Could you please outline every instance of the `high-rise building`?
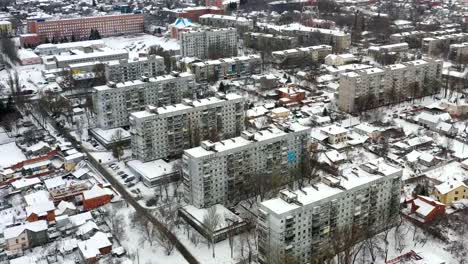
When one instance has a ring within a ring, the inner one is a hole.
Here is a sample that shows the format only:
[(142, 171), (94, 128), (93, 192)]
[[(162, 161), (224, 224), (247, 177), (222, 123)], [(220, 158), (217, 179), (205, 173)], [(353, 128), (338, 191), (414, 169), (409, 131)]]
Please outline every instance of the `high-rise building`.
[(234, 28), (222, 28), (218, 29), (204, 28), (179, 33), (181, 52), (182, 57), (196, 57), (200, 59), (214, 59), (224, 57), (232, 57), (237, 55), (237, 30)]
[(342, 73), (340, 77), (339, 98), (338, 103), (339, 107), (342, 111), (349, 112), (361, 111), (369, 108), (383, 105), (387, 103), (394, 103), (409, 98), (432, 94), (440, 88), (435, 82), (441, 79), (442, 69), (442, 62), (438, 60), (428, 59), (422, 59), (418, 60), (397, 64), (389, 65), (382, 68), (371, 68), (350, 72)]
[(306, 151), (310, 128), (296, 124), (281, 129), (275, 126), (253, 133), (244, 131), (241, 136), (216, 142), (208, 141), (202, 141), (201, 146), (183, 151), (183, 180), (187, 202), (199, 208), (204, 208), (218, 203), (228, 206), (248, 197), (252, 188), (257, 184), (262, 184), (261, 180), (255, 183), (251, 180), (258, 175), (264, 180), (273, 177), (278, 177), (282, 180), (287, 180), (291, 172), (299, 168)]
[(129, 125), (129, 114), (133, 112), (144, 110), (146, 105), (153, 105), (157, 107), (174, 104), (182, 102), (182, 98), (192, 98), (195, 93), (195, 83), (193, 75), (188, 73), (181, 73), (179, 74), (159, 76), (154, 78), (142, 78), (144, 79), (120, 83), (109, 83), (106, 85), (93, 87), (93, 99), (94, 111), (97, 116), (97, 125), (101, 128), (113, 128)]
[(201, 141), (209, 139), (213, 140), (229, 138), (239, 136), (244, 129), (244, 111), (245, 99), (241, 96), (234, 94), (219, 94), (218, 96), (197, 100), (184, 99), (182, 103), (173, 105), (157, 107), (148, 106), (145, 111), (135, 112), (130, 115), (130, 120), (132, 139), (132, 154), (138, 159), (146, 161), (171, 157), (177, 157), (181, 155), (185, 149), (199, 146)]
[[(393, 226), (398, 218), (399, 210), (402, 169), (391, 166), (381, 159), (377, 159), (361, 166), (347, 169), (339, 176), (329, 176), (323, 177), (320, 183), (295, 191), (285, 190), (281, 191), (279, 197), (259, 203), (258, 226), (258, 258), (260, 263), (276, 264), (283, 263), (285, 259), (293, 259), (298, 263), (324, 263), (324, 258), (327, 253), (337, 249), (332, 246), (342, 242), (351, 243), (356, 243), (362, 239), (361, 235), (373, 235)], [(362, 230), (354, 235), (354, 230)]]
[(107, 81), (118, 82), (123, 82), (140, 79), (142, 76), (149, 77), (154, 77), (165, 74), (165, 67), (164, 60), (161, 56), (151, 55), (150, 56), (141, 58), (126, 59), (122, 60), (111, 61), (104, 64), (105, 68), (105, 75)]

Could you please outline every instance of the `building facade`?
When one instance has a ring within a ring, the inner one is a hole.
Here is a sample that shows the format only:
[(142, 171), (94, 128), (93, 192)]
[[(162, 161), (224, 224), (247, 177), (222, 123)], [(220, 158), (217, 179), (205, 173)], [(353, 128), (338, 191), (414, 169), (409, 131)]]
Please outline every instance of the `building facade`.
[(194, 75), (197, 82), (204, 81), (216, 80), (226, 78), (244, 76), (250, 74), (259, 74), (261, 70), (262, 59), (261, 59), (260, 55), (249, 55), (247, 56), (237, 57), (220, 59), (216, 60), (212, 60), (201, 62), (196, 62), (189, 65), (189, 67)]
[(187, 32), (179, 32), (181, 55), (184, 57), (196, 57), (200, 59), (214, 59), (224, 57), (232, 57), (237, 55), (237, 30), (233, 28), (213, 29), (207, 28), (196, 30), (191, 30)]
[(254, 186), (262, 183), (253, 181), (256, 174), (266, 180), (270, 177), (280, 177), (282, 181), (286, 181), (292, 170), (298, 169), (305, 154), (310, 128), (297, 125), (283, 128), (273, 127), (253, 133), (244, 131), (241, 136), (216, 142), (202, 141), (201, 146), (184, 151), (182, 170), (185, 198), (188, 203), (200, 208), (204, 208), (219, 203), (229, 206), (241, 200), (249, 197)]
[(453, 61), (458, 62), (462, 64), (466, 63), (468, 60), (468, 42), (464, 42), (464, 43), (450, 45), (449, 50), (449, 54), (448, 58)]
[(317, 46), (313, 46), (294, 49), (283, 50), (279, 51), (275, 51), (271, 53), (273, 62), (277, 65), (290, 66), (297, 66), (303, 63), (318, 62), (322, 61), (328, 55), (332, 53), (332, 47), (328, 45), (319, 45)]
[(325, 263), (325, 256), (334, 250), (333, 245), (341, 239), (357, 243), (361, 238), (357, 235), (351, 235), (352, 230), (360, 229), (365, 234), (373, 235), (393, 226), (398, 218), (402, 170), (391, 166), (382, 161), (365, 168), (356, 167), (347, 169), (339, 176), (335, 177), (331, 176), (323, 177), (321, 182), (312, 187), (306, 187), (296, 191), (282, 190), (278, 198), (265, 201), (259, 204), (258, 225), (258, 258), (260, 263), (284, 263), (285, 259), (293, 259), (299, 263)]
[(263, 50), (268, 49), (272, 51), (284, 50), (296, 47), (297, 45), (297, 37), (281, 35), (268, 34), (264, 33), (252, 32), (246, 32), (243, 36), (245, 46), (251, 48), (258, 50)]
[(130, 120), (132, 139), (132, 153), (138, 159), (146, 161), (171, 157), (178, 157), (187, 149), (199, 146), (201, 141), (209, 139), (213, 140), (229, 138), (239, 136), (244, 129), (244, 111), (245, 99), (239, 95), (233, 94), (221, 94), (216, 97), (212, 97), (199, 100), (190, 100), (186, 99), (183, 103), (169, 106), (155, 107), (148, 106), (145, 111), (131, 113)]
[(143, 14), (122, 14), (120, 15), (112, 15), (88, 17), (84, 17), (67, 19), (49, 20), (41, 18), (42, 19), (30, 19), (27, 23), (27, 29), (29, 34), (35, 34), (42, 43), (47, 39), (51, 40), (55, 37), (61, 39), (65, 37), (69, 39), (74, 38), (78, 40), (84, 40), (89, 38), (92, 29), (98, 31), (101, 37), (107, 37), (121, 35), (141, 33), (144, 31), (144, 18)]
[(442, 62), (438, 60), (428, 59), (423, 59), (390, 65), (381, 68), (371, 68), (350, 72), (340, 74), (340, 84), (338, 105), (342, 111), (351, 112), (359, 111), (383, 105), (387, 103), (392, 103), (415, 97), (432, 94), (437, 91), (440, 87), (436, 82), (441, 79), (442, 69)]
[(149, 55), (148, 57), (139, 58), (135, 58), (127, 60), (110, 61), (110, 62), (104, 64), (105, 68), (105, 75), (107, 81), (118, 82), (125, 82), (139, 79), (143, 76), (148, 77), (154, 77), (162, 75), (165, 73), (165, 68), (164, 59), (160, 56), (153, 55)]
[(130, 113), (144, 110), (146, 105), (153, 105), (157, 107), (179, 103), (185, 98), (192, 98), (195, 92), (195, 84), (193, 75), (188, 73), (181, 73), (176, 75), (169, 75), (159, 76), (155, 78), (145, 78), (138, 80), (121, 83), (110, 83), (106, 85), (93, 87), (93, 99), (94, 111), (97, 116), (97, 125), (102, 128), (112, 128), (124, 126), (129, 126), (128, 118)]
[(207, 14), (199, 17), (199, 23), (207, 26), (219, 28), (237, 28), (246, 30), (254, 28), (253, 27), (253, 21), (250, 19), (243, 17), (232, 16), (224, 15), (211, 14)]

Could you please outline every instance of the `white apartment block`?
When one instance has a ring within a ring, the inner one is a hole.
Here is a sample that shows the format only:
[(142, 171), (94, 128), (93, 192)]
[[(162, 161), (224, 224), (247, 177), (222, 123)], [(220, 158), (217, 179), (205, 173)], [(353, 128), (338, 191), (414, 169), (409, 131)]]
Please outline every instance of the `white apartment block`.
[(237, 77), (244, 76), (248, 74), (259, 74), (261, 70), (262, 59), (260, 55), (250, 55), (246, 56), (236, 57), (230, 58), (226, 58), (215, 60), (210, 60), (201, 62), (197, 62), (190, 64), (189, 68), (194, 75), (197, 82), (202, 81), (208, 81), (214, 79), (220, 79), (232, 77)]
[(468, 62), (468, 42), (463, 42), (465, 43), (455, 44), (451, 44), (449, 50), (449, 59), (453, 60), (453, 61), (461, 63), (461, 64), (466, 63)]
[(151, 160), (177, 157), (181, 156), (184, 150), (199, 146), (202, 140), (213, 139), (224, 139), (239, 136), (244, 129), (244, 111), (245, 99), (241, 96), (234, 94), (218, 94), (217, 96), (198, 100), (193, 100), (185, 99), (182, 103), (173, 105), (158, 107), (148, 106), (145, 111), (135, 112), (130, 115), (130, 122), (132, 138), (132, 152), (135, 158), (146, 162)]
[(400, 42), (402, 43), (397, 43), (393, 44), (378, 46), (372, 46), (368, 48), (368, 53), (375, 58), (376, 57), (383, 55), (387, 53), (391, 53), (396, 52), (394, 53), (407, 52), (409, 49), (409, 44), (405, 42)]
[(300, 63), (300, 62), (304, 62), (306, 58), (314, 62), (318, 62), (325, 59), (324, 58), (328, 55), (332, 53), (332, 46), (326, 45), (316, 45), (318, 46), (313, 46), (294, 49), (283, 50), (279, 51), (275, 51), (271, 53), (273, 60), (274, 64), (281, 64), (296, 65)]
[(253, 188), (252, 178), (257, 174), (263, 177), (280, 176), (286, 179), (290, 176), (291, 171), (299, 168), (304, 156), (308, 143), (310, 128), (295, 124), (281, 129), (275, 126), (253, 133), (244, 131), (241, 136), (216, 142), (202, 141), (201, 146), (184, 151), (182, 170), (185, 198), (187, 202), (199, 208), (204, 208), (218, 203), (228, 206), (248, 197), (250, 188)]
[(107, 81), (118, 82), (123, 82), (140, 79), (142, 76), (149, 77), (154, 77), (162, 75), (165, 73), (165, 66), (163, 57), (154, 55), (149, 55), (148, 57), (128, 59), (129, 60), (125, 59), (116, 61), (111, 61), (104, 64), (105, 68), (105, 75)]
[(324, 256), (333, 244), (332, 240), (339, 238), (338, 234), (348, 231), (353, 227), (360, 227), (373, 234), (377, 233), (391, 227), (396, 222), (399, 210), (402, 169), (394, 167), (386, 163), (381, 158), (364, 165), (347, 169), (339, 176), (324, 176), (319, 184), (294, 191), (282, 190), (278, 198), (265, 201), (259, 204), (258, 223), (258, 258), (260, 263), (277, 264), (284, 263), (285, 257), (291, 257), (299, 263), (325, 263)]
[(223, 28), (228, 28), (230, 27), (235, 28), (252, 29), (253, 27), (253, 20), (243, 17), (223, 15), (213, 14), (206, 14), (199, 17), (199, 22), (200, 24), (212, 27)]
[(246, 32), (243, 36), (245, 46), (251, 48), (259, 50), (270, 50), (272, 51), (283, 50), (296, 47), (298, 42), (297, 37), (278, 35), (270, 34), (255, 32)]
[(468, 33), (457, 33), (455, 34), (446, 35), (431, 37), (423, 38), (422, 43), (422, 51), (430, 55), (438, 55), (446, 49), (448, 49), (450, 44), (468, 42)]
[(269, 24), (260, 24), (259, 22), (259, 26), (262, 26), (269, 30), (269, 31), (284, 34), (298, 38), (299, 43), (312, 43), (318, 40), (320, 44), (324, 44), (333, 46), (335, 52), (343, 52), (348, 49), (351, 45), (351, 35), (343, 31), (327, 29), (310, 27), (305, 26), (298, 23), (280, 26)]
[(206, 59), (224, 57), (232, 57), (237, 55), (237, 30), (234, 28), (226, 28), (218, 29), (204, 28), (180, 33), (180, 39), (181, 55), (184, 57), (196, 57), (200, 59)]
[(342, 111), (349, 112), (361, 111), (363, 102), (367, 106), (371, 105), (370, 101), (374, 101), (375, 106), (379, 106), (387, 103), (391, 103), (402, 99), (406, 99), (418, 94), (417, 89), (423, 92), (426, 88), (426, 94), (433, 94), (429, 90), (431, 87), (430, 83), (435, 80), (440, 80), (442, 72), (442, 61), (430, 59), (422, 59), (418, 60), (397, 64), (389, 65), (382, 68), (369, 68), (340, 74), (340, 81), (338, 105)]
[(192, 74), (188, 73), (179, 73), (181, 74), (159, 76), (154, 78), (142, 78), (144, 79), (120, 83), (109, 83), (106, 85), (93, 87), (93, 99), (94, 111), (97, 117), (97, 123), (98, 127), (105, 129), (125, 126), (129, 126), (129, 115), (130, 113), (144, 110), (146, 105), (153, 105), (157, 107), (174, 104), (182, 102), (182, 98), (192, 98), (195, 92), (196, 85)]

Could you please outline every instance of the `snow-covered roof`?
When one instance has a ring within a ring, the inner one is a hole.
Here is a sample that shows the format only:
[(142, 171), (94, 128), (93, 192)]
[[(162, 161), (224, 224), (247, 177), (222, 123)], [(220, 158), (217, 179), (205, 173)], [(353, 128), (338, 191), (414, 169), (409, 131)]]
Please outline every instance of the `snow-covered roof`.
[(99, 250), (100, 249), (112, 246), (112, 244), (109, 240), (106, 234), (102, 232), (97, 232), (96, 234), (89, 239), (84, 241), (78, 242), (78, 247), (85, 259), (95, 258), (97, 256), (101, 254)]
[(94, 185), (90, 190), (87, 190), (83, 192), (83, 198), (87, 200), (90, 199), (92, 199), (98, 197), (109, 195), (113, 195), (113, 193), (110, 189), (106, 188), (102, 188), (98, 185)]
[(438, 185), (434, 186), (437, 190), (438, 192), (442, 194), (446, 194), (458, 188), (464, 186), (462, 187), (468, 188), (463, 182), (459, 181), (453, 181), (449, 180)]
[[(222, 205), (218, 204), (217, 204), (215, 205), (214, 205), (216, 209), (216, 213), (220, 216), (220, 220), (217, 227), (214, 229), (219, 230), (228, 227), (231, 221), (235, 222), (239, 222), (239, 223), (243, 221), (240, 217), (235, 214)], [(203, 221), (207, 213), (208, 209), (200, 209), (195, 207), (191, 205), (188, 205), (183, 207), (183, 211), (184, 209), (188, 214), (194, 218), (199, 225), (203, 226)]]
[(9, 262), (9, 264), (37, 264), (37, 257), (33, 255), (34, 256), (22, 256), (14, 259), (10, 259)]
[(78, 170), (74, 171), (71, 173), (74, 177), (78, 179), (82, 177), (82, 176), (86, 174), (90, 171), (89, 169), (85, 167), (86, 168), (79, 168)]
[(331, 151), (325, 152), (326, 157), (333, 163), (338, 162), (345, 160), (346, 160), (346, 158), (344, 154), (337, 152), (339, 151), (333, 150), (329, 150)]
[(47, 189), (53, 189), (62, 186), (66, 184), (62, 177), (58, 176), (50, 179), (45, 180), (44, 183)]
[(31, 146), (26, 148), (28, 151), (35, 152), (40, 150), (44, 148), (49, 148), (50, 150), (50, 145), (42, 141), (39, 142)]
[(419, 215), (423, 217), (425, 217), (429, 215), (434, 209), (435, 207), (432, 205), (418, 198), (417, 198), (413, 200), (414, 204), (418, 207), (415, 212)]
[(141, 176), (147, 179), (154, 179), (174, 172), (174, 162), (167, 162), (161, 159), (147, 162), (142, 162), (139, 160), (134, 160), (127, 162), (128, 167), (132, 168), (134, 170)]
[(81, 236), (86, 234), (94, 230), (100, 230), (100, 229), (96, 224), (94, 221), (90, 220), (84, 224), (79, 227), (76, 233), (77, 235)]
[(320, 128), (323, 133), (330, 135), (336, 135), (344, 133), (347, 133), (347, 129), (344, 128), (340, 126), (335, 125), (332, 125), (328, 126)]
[(428, 153), (423, 153), (419, 156), (419, 160), (421, 160), (429, 163), (433, 161), (434, 160), (434, 156)]
[(409, 139), (406, 143), (411, 147), (412, 147), (428, 143), (433, 141), (433, 139), (428, 136), (419, 136), (421, 137), (417, 137)]
[(10, 239), (18, 237), (18, 236), (26, 230), (28, 230), (32, 232), (37, 232), (47, 230), (48, 226), (46, 221), (44, 220), (38, 220), (40, 221), (29, 222), (23, 225), (15, 226), (8, 228), (4, 229), (4, 238), (6, 239)]
[(57, 206), (57, 208), (55, 212), (56, 215), (60, 215), (62, 214), (68, 209), (72, 210), (76, 210), (76, 206), (73, 203), (62, 200)]
[(17, 189), (22, 189), (27, 187), (36, 185), (41, 183), (40, 179), (36, 177), (32, 178), (22, 178), (15, 181), (10, 184), (14, 187), (13, 188)]
[(69, 219), (73, 226), (80, 226), (84, 224), (89, 220), (92, 220), (93, 218), (90, 212), (86, 212), (70, 216), (69, 215)]
[(415, 150), (412, 151), (405, 156), (407, 161), (410, 162), (416, 162), (418, 160), (422, 153)]

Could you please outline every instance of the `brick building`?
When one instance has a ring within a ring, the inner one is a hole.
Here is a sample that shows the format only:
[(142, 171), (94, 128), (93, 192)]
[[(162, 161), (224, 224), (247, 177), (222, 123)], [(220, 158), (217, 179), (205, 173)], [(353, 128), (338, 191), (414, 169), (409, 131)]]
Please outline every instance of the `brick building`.
[(106, 204), (110, 203), (111, 200), (113, 196), (113, 192), (109, 189), (107, 188), (103, 188), (97, 185), (96, 185), (91, 189), (83, 192), (83, 206), (84, 210), (88, 211), (97, 208)]
[[(46, 37), (50, 40), (54, 38), (61, 39), (65, 37), (71, 39), (73, 35), (76, 40), (88, 39), (92, 29), (96, 29), (99, 33), (101, 37), (106, 37), (127, 34), (141, 33), (144, 29), (144, 19), (143, 14), (127, 14), (123, 15), (114, 15), (87, 17), (54, 20), (40, 19), (29, 19), (27, 22), (27, 29), (29, 34), (19, 36), (21, 44), (37, 45), (45, 41)], [(32, 43), (36, 41), (39, 43)]]

